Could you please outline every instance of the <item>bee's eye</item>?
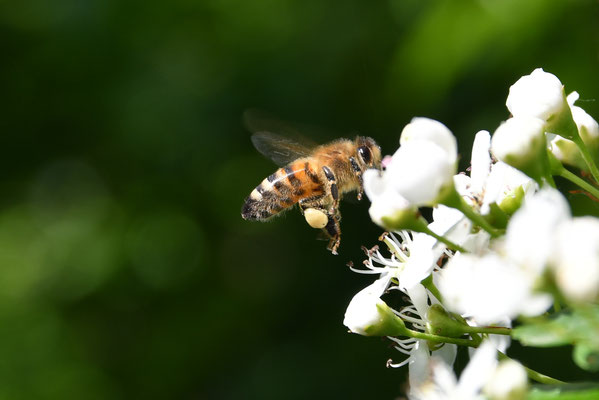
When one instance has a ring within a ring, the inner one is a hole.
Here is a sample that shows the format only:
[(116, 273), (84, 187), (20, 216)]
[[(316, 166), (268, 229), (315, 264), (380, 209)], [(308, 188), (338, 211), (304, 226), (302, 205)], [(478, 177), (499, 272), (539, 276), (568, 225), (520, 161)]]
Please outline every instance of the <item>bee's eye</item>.
[(370, 149), (366, 146), (360, 146), (358, 149), (358, 153), (364, 164), (370, 164), (370, 163), (372, 159), (372, 155)]

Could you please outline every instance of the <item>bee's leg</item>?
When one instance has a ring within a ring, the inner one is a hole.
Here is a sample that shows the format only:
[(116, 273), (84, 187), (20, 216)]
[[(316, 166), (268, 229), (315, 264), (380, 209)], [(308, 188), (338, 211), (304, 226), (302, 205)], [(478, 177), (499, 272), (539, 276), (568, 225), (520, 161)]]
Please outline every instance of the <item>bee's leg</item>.
[(329, 167), (323, 165), (322, 169), (327, 179), (327, 185), (328, 191), (333, 200), (332, 206), (329, 210), (329, 214), (335, 214), (338, 206), (339, 200), (339, 194), (336, 177)]
[(330, 238), (327, 248), (329, 250), (335, 255), (338, 255), (337, 250), (340, 244), (340, 227), (339, 220), (340, 222), (340, 217), (339, 213), (335, 213), (337, 214), (329, 215), (329, 219), (327, 224), (324, 229), (326, 233)]
[(299, 200), (298, 204), (301, 211), (303, 213), (306, 209), (311, 208), (321, 209), (326, 212), (327, 211), (322, 208), (323, 206), (323, 199), (324, 195), (320, 194), (322, 195), (318, 195), (306, 198)]
[(363, 193), (363, 180), (362, 175), (363, 171), (362, 170), (357, 162), (354, 157), (350, 157), (349, 160), (354, 174), (358, 179), (359, 183), (359, 187), (357, 195), (357, 200), (361, 200)]

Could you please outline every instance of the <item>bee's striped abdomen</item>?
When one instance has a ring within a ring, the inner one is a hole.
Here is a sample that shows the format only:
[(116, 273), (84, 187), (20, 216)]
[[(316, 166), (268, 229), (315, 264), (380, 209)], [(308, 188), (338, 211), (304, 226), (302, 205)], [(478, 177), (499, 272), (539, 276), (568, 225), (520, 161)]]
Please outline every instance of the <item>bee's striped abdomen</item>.
[(323, 186), (316, 172), (309, 162), (304, 160), (298, 160), (285, 167), (279, 169), (273, 174), (263, 180), (251, 193), (246, 199), (242, 208), (242, 218), (250, 220), (265, 220), (283, 210), (292, 206), (303, 198), (312, 196), (322, 194), (323, 190)]

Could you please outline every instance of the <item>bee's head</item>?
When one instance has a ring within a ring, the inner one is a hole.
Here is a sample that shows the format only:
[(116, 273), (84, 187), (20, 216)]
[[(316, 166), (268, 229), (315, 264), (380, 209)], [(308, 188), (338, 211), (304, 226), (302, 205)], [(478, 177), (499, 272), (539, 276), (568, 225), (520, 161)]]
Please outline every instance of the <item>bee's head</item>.
[(357, 150), (357, 155), (360, 163), (367, 168), (375, 168), (379, 169), (381, 164), (381, 152), (380, 148), (372, 138), (368, 137), (358, 136), (355, 141)]

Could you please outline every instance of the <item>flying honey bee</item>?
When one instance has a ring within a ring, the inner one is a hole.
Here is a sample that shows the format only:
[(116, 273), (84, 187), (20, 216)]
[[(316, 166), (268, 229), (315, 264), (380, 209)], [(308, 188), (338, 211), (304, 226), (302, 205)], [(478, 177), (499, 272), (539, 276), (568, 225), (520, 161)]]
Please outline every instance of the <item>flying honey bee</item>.
[(381, 168), (381, 149), (371, 137), (357, 136), (353, 141), (348, 139), (338, 139), (327, 144), (316, 146), (304, 145), (293, 139), (266, 131), (260, 131), (252, 135), (251, 139), (256, 149), (282, 167), (262, 181), (245, 200), (241, 212), (242, 217), (247, 220), (265, 221), (298, 203), (300, 210), (310, 225), (315, 228), (321, 228), (329, 239), (328, 248), (333, 254), (337, 254), (337, 250), (340, 244), (340, 222), (339, 202), (345, 193), (356, 190), (359, 201), (363, 194), (362, 173), (369, 168)]

